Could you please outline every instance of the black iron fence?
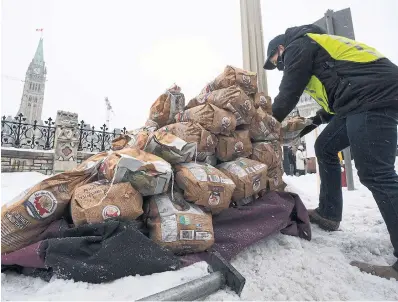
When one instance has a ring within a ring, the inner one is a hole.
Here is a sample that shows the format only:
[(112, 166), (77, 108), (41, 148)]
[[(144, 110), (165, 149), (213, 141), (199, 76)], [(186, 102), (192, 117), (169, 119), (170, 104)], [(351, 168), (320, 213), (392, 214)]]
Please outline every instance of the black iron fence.
[(54, 148), (55, 132), (55, 127), (52, 118), (50, 118), (44, 122), (44, 125), (38, 125), (37, 121), (34, 121), (33, 124), (27, 123), (23, 114), (20, 114), (12, 120), (6, 120), (5, 116), (2, 117), (1, 126), (1, 146), (20, 148), (25, 148), (49, 150)]
[(122, 134), (126, 134), (126, 129), (125, 127), (117, 134), (116, 129), (112, 132), (108, 132), (108, 129), (105, 124), (100, 127), (100, 130), (95, 130), (94, 126), (91, 127), (91, 129), (87, 129), (87, 126), (82, 119), (79, 128), (79, 140), (78, 151), (82, 151), (99, 152), (111, 149), (111, 143), (113, 139)]
[[(13, 119), (8, 119), (4, 116), (2, 117), (1, 124), (1, 146), (4, 147), (25, 148), (45, 150), (50, 150), (54, 148), (55, 138), (55, 123), (52, 118), (47, 119), (43, 124), (39, 124), (36, 120), (32, 123), (28, 123), (22, 113), (20, 114)], [(126, 133), (126, 128), (124, 128), (119, 131), (108, 132), (108, 129), (105, 124), (99, 128), (101, 130), (96, 130), (94, 126), (88, 128), (84, 121), (81, 121), (79, 125), (79, 140), (78, 151), (82, 151), (99, 152), (109, 150), (113, 139), (122, 134)]]

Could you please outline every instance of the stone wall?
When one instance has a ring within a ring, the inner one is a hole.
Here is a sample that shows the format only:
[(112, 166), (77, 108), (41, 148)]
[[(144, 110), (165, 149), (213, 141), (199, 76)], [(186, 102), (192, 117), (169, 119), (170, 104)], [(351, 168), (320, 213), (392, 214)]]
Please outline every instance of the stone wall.
[[(27, 172), (32, 171), (39, 172), (46, 175), (50, 175), (53, 174), (54, 155), (54, 150), (44, 151), (36, 150), (32, 150), (9, 148), (1, 148), (1, 172)], [(77, 164), (79, 164), (83, 161), (95, 154), (95, 153), (80, 152), (80, 150), (77, 154)]]
[[(79, 164), (98, 152), (90, 152), (78, 151), (79, 141), (79, 129), (78, 116), (76, 113), (58, 110), (55, 123), (54, 144), (54, 149), (50, 150), (24, 149), (2, 146), (1, 151), (1, 172), (26, 172), (33, 171), (42, 173), (46, 175), (57, 174), (66, 171), (72, 170)], [(21, 115), (19, 126), (21, 126)], [(2, 126), (2, 135), (3, 133), (3, 124)]]
[(77, 156), (77, 164), (79, 164), (93, 155), (98, 154), (96, 153), (92, 153), (82, 152), (78, 151)]
[(29, 150), (6, 148), (1, 148), (1, 172), (24, 172), (33, 171), (42, 173), (48, 175), (52, 174), (53, 168), (54, 154), (53, 150), (49, 151)]

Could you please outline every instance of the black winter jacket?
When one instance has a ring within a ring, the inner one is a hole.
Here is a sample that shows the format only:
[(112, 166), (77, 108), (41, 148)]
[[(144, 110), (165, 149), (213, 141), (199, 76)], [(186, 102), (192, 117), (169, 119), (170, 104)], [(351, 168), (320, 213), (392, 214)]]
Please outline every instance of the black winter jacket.
[(302, 94), (312, 75), (316, 76), (324, 85), (328, 98), (329, 108), (339, 116), (343, 116), (383, 107), (393, 107), (398, 109), (398, 67), (386, 58), (369, 63), (362, 63), (334, 60), (325, 49), (306, 35), (308, 33), (315, 33), (320, 34), (324, 33), (322, 29), (314, 25), (307, 25), (287, 29), (285, 35), (285, 50), (282, 56), (285, 67), (282, 81), (279, 88), (280, 92), (274, 101), (272, 108), (274, 117), (281, 122), (296, 106)]

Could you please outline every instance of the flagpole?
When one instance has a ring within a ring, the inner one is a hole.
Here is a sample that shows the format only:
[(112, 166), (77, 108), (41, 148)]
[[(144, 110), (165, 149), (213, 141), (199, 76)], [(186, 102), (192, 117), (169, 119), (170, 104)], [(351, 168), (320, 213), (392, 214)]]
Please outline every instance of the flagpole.
[(41, 40), (43, 38), (43, 34), (44, 28), (37, 28), (36, 31), (37, 33), (38, 31), (41, 32), (41, 38), (40, 36)]

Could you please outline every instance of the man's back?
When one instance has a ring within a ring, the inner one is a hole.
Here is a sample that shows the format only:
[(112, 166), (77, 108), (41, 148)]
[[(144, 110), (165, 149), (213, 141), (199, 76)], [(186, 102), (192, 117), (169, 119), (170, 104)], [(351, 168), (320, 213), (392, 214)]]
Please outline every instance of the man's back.
[[(280, 93), (275, 99), (273, 107), (274, 116), (284, 118), (297, 103), (304, 90), (315, 76), (325, 94), (325, 100), (330, 111), (342, 115), (383, 107), (398, 107), (398, 67), (386, 58), (377, 58), (372, 62), (362, 62), (361, 58), (360, 43), (350, 40), (352, 44), (350, 51), (354, 53), (358, 52), (357, 56), (345, 56), (345, 60), (336, 59), (336, 54), (341, 45), (347, 45), (337, 39), (331, 39), (327, 44), (321, 45), (322, 38), (335, 36), (325, 35), (318, 27), (310, 25), (286, 29), (285, 37), (286, 45), (283, 54), (283, 59), (285, 66), (283, 79), (280, 88)], [(364, 49), (361, 56), (366, 56)]]

